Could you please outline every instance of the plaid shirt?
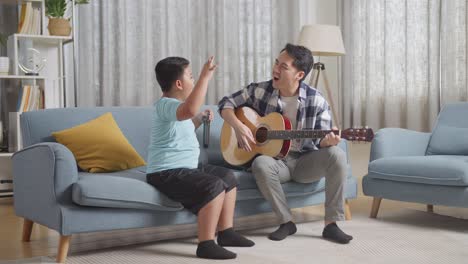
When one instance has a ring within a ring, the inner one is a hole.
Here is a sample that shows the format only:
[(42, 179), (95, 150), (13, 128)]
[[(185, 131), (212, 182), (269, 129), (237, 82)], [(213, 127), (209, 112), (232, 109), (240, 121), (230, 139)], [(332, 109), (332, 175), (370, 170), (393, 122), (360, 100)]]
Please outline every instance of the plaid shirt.
[[(273, 88), (272, 84), (272, 80), (264, 82), (256, 83), (252, 83), (245, 88), (236, 92), (229, 96), (223, 97), (219, 103), (219, 109), (220, 113), (224, 108), (229, 108), (233, 109), (245, 106), (253, 108), (259, 115), (264, 116), (273, 112), (277, 112), (283, 114), (281, 103), (279, 103), (280, 97), (278, 89)], [(313, 129), (318, 130), (331, 130), (332, 124), (329, 105), (320, 92), (302, 82), (300, 83), (298, 99), (299, 103), (296, 119), (297, 123), (297, 130)], [(309, 139), (298, 140), (301, 152), (319, 149), (320, 139), (315, 140)]]

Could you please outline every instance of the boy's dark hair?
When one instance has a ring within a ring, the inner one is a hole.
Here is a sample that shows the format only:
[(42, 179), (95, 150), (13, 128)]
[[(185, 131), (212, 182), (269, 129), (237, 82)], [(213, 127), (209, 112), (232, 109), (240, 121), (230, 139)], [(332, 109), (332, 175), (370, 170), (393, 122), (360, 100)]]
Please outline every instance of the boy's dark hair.
[(181, 78), (183, 74), (185, 69), (190, 63), (187, 59), (179, 57), (168, 57), (156, 63), (155, 70), (156, 78), (163, 92), (168, 92), (171, 88), (173, 83), (177, 80)]
[(313, 67), (314, 61), (312, 54), (312, 52), (307, 48), (303, 46), (290, 44), (291, 43), (287, 43), (285, 47), (281, 50), (281, 52), (286, 51), (290, 57), (291, 56), (294, 59), (293, 64), (298, 70), (303, 71), (305, 72), (304, 77), (299, 81), (303, 81)]

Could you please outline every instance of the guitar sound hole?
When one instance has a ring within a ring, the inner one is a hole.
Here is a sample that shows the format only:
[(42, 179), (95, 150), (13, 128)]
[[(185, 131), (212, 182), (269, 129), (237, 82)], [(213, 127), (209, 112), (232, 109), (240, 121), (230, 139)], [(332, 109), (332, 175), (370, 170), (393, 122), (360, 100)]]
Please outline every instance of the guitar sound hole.
[(261, 127), (257, 129), (255, 136), (256, 142), (262, 144), (260, 143), (264, 143), (267, 139), (267, 135), (268, 129), (264, 127)]

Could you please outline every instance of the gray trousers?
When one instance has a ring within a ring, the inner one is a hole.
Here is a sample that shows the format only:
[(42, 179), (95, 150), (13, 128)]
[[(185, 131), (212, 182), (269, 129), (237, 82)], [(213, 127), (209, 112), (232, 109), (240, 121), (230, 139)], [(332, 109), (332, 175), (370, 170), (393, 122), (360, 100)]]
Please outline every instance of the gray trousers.
[(346, 179), (346, 156), (344, 151), (338, 147), (334, 146), (305, 153), (300, 153), (292, 152), (284, 160), (278, 160), (265, 155), (259, 156), (252, 162), (252, 171), (255, 177), (258, 187), (265, 198), (271, 205), (274, 211), (282, 224), (292, 220), (292, 215), (289, 207), (281, 184), (292, 180), (301, 183), (309, 183), (317, 181), (325, 176), (325, 221), (337, 221), (344, 220), (344, 211), (343, 207), (344, 197), (344, 187)]

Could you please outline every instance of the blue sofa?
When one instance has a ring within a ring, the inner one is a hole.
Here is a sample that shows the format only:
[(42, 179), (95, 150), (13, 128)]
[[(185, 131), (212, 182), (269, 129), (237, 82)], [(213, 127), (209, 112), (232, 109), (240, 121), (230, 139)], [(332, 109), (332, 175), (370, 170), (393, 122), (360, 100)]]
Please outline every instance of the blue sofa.
[(371, 212), (371, 217), (376, 219), (382, 198), (394, 200), (427, 204), (428, 212), (433, 212), (433, 205), (441, 205), (468, 208), (468, 103), (457, 103), (448, 105), (442, 109), (432, 133), (425, 133), (397, 128), (387, 128), (379, 130), (372, 143), (368, 173), (363, 179), (363, 191), (365, 195), (374, 197)]
[[(76, 108), (52, 109), (23, 113), (20, 118), (24, 148), (13, 155), (14, 193), (14, 207), (17, 215), (24, 218), (23, 241), (29, 241), (33, 223), (38, 223), (56, 231), (61, 235), (57, 258), (58, 263), (65, 261), (71, 236), (77, 233), (195, 223), (197, 218), (178, 203), (171, 200), (146, 183), (145, 166), (119, 172), (94, 174), (80, 171), (72, 153), (65, 146), (55, 142), (51, 136), (52, 132), (75, 126), (95, 118), (107, 112), (111, 112), (122, 131), (140, 155), (146, 159), (151, 125), (152, 107), (119, 107), (99, 108)], [(235, 215), (239, 217), (272, 211), (269, 204), (264, 200), (256, 185), (254, 178), (250, 173), (240, 168), (231, 168), (239, 182)], [(283, 185), (291, 208), (320, 204), (324, 202), (324, 179), (314, 183), (306, 184), (288, 182)], [(227, 166), (223, 160), (220, 151), (219, 138), (223, 119), (216, 112), (216, 106), (210, 106), (217, 114), (211, 126), (211, 138), (209, 147), (205, 150), (201, 141), (203, 128), (197, 130), (200, 141), (201, 151), (200, 162), (223, 166)], [(349, 177), (345, 188), (346, 200), (357, 197), (357, 184), (349, 169)], [(339, 145), (347, 152), (346, 141)], [(349, 206), (345, 207), (349, 216)]]

